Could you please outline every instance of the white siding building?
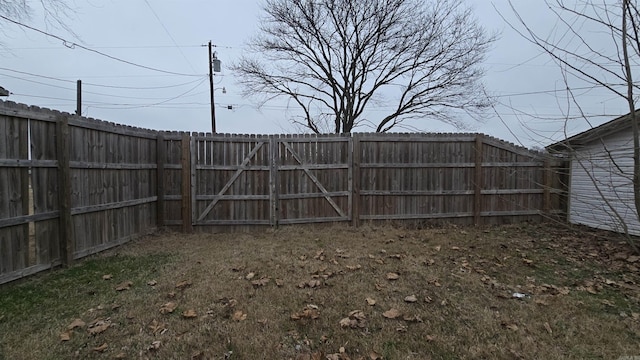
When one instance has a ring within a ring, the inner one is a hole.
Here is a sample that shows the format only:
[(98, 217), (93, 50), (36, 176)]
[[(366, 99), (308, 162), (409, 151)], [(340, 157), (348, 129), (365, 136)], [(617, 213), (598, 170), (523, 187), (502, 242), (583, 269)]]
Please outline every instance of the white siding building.
[[(566, 155), (570, 161), (570, 171), (568, 189), (568, 222), (575, 224), (581, 224), (596, 228), (635, 235), (640, 236), (640, 224), (635, 207), (633, 188), (633, 140), (629, 116), (626, 115), (547, 147), (550, 152)], [(640, 119), (640, 110), (635, 113)]]

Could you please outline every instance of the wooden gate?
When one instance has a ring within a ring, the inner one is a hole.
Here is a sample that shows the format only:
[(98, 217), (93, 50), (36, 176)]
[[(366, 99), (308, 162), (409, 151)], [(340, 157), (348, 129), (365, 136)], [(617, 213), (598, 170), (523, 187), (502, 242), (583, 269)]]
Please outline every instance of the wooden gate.
[(222, 136), (192, 136), (191, 144), (192, 219), (195, 226), (220, 225), (270, 225), (319, 222), (350, 221), (352, 212), (352, 172), (351, 168), (352, 154), (350, 137), (322, 136), (263, 136), (251, 137), (226, 135)]
[(276, 222), (280, 224), (323, 222), (350, 221), (352, 217), (352, 188), (353, 184), (352, 167), (352, 145), (350, 136), (339, 137), (335, 135), (325, 136), (317, 136), (296, 136), (281, 138), (275, 138), (277, 153), (274, 159), (278, 160), (274, 166), (277, 170), (276, 189), (274, 193), (277, 212)]

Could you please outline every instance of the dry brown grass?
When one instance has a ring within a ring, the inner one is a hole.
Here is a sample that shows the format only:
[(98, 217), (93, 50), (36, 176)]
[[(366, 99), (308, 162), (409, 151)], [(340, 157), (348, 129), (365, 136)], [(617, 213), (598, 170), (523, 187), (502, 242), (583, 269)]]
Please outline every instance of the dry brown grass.
[[(292, 227), (246, 234), (166, 234), (149, 237), (62, 270), (0, 288), (0, 358), (15, 359), (106, 358), (227, 359), (396, 359), (555, 359), (614, 358), (640, 354), (640, 274), (637, 267), (640, 263), (621, 242), (600, 240), (592, 233), (563, 230), (546, 226), (523, 225), (481, 229), (465, 228), (410, 229), (390, 226), (353, 228), (345, 226)], [(100, 319), (111, 325), (99, 334), (90, 335), (89, 323)], [(354, 327), (342, 327), (340, 322), (355, 310), (363, 311), (351, 321)], [(178, 307), (171, 313), (161, 314), (160, 308), (170, 301)], [(69, 332), (66, 327), (79, 318), (86, 324)], [(394, 320), (382, 315), (392, 308), (402, 314)], [(129, 290), (115, 291), (115, 286), (131, 281)], [(193, 309), (194, 318), (186, 318), (181, 314)], [(388, 280), (388, 273), (397, 273), (398, 280)], [(527, 294), (522, 300), (513, 298), (514, 293)], [(60, 336), (67, 331), (70, 340), (62, 342)], [(366, 298), (375, 299), (375, 306), (368, 305)], [(413, 294), (417, 302), (404, 301)], [(110, 273), (111, 280), (101, 279)], [(185, 280), (187, 285), (175, 287)]]

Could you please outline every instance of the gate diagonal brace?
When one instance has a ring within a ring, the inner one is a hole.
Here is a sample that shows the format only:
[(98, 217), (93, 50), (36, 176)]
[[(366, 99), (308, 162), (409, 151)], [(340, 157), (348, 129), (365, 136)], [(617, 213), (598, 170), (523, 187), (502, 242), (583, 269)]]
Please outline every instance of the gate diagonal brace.
[(217, 203), (221, 200), (222, 196), (231, 186), (235, 181), (245, 170), (244, 168), (258, 151), (266, 142), (259, 142), (244, 159), (242, 163), (239, 166), (239, 168), (216, 196), (216, 197), (205, 209), (202, 214), (198, 217), (197, 221), (202, 221), (211, 211)]
[(320, 182), (315, 175), (311, 172), (288, 142), (282, 141), (282, 143), (285, 147), (292, 155), (295, 159), (302, 167), (302, 169), (312, 181), (321, 191), (324, 195), (325, 198), (339, 215), (342, 217), (346, 217), (346, 215), (343, 211), (328, 194), (328, 192), (324, 186)]

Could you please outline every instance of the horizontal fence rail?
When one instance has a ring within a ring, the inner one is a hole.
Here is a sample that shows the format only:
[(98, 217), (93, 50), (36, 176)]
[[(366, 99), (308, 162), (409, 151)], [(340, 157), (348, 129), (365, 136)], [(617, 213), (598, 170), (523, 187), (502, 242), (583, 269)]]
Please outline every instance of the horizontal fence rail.
[(131, 127), (13, 103), (0, 101), (0, 283), (11, 281), (116, 246), (161, 227), (168, 227), (186, 231), (227, 231), (254, 227), (329, 222), (345, 222), (357, 226), (364, 221), (407, 220), (425, 222), (451, 222), (463, 224), (492, 224), (523, 221), (541, 221), (545, 215), (564, 214), (566, 165), (560, 160), (481, 134), (357, 134), (335, 135), (243, 135), (166, 132)]

